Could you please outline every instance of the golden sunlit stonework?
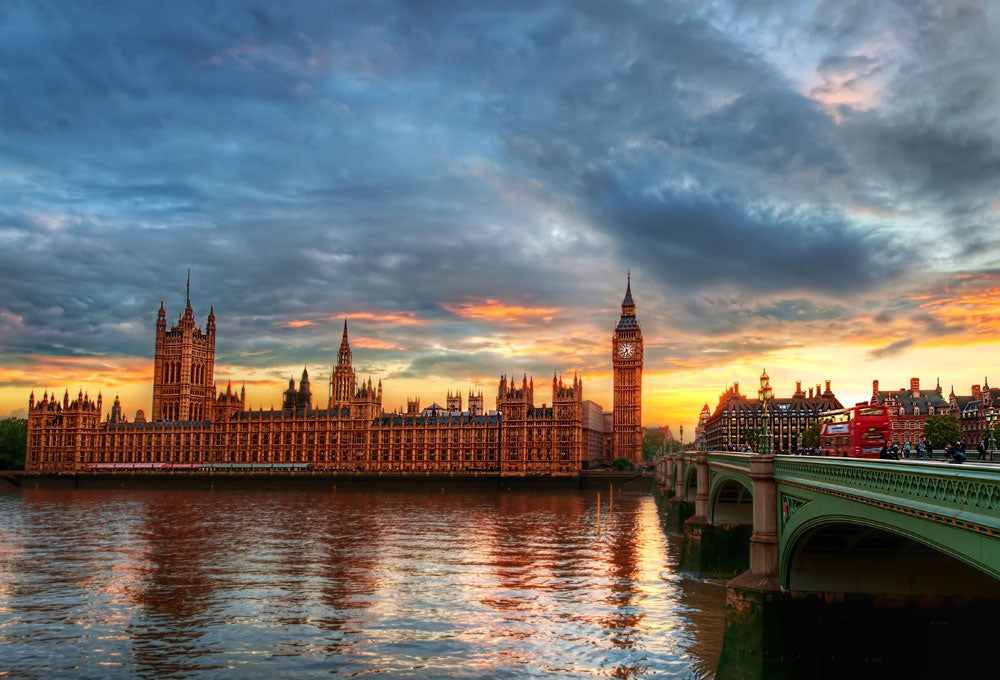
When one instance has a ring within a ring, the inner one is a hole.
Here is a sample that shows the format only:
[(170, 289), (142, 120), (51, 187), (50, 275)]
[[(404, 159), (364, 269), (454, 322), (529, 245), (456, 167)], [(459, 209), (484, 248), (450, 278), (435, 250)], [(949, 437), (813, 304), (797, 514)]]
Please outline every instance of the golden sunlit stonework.
[(614, 422), (614, 449), (616, 457), (625, 458), (637, 464), (642, 456), (641, 390), (643, 359), (643, 339), (636, 315), (636, 310), (631, 291), (629, 274), (625, 296), (622, 303), (621, 316), (612, 336), (612, 360), (614, 372), (613, 404)]
[[(117, 397), (106, 418), (102, 414), (102, 397), (95, 401), (82, 392), (72, 401), (67, 391), (61, 400), (46, 391), (39, 402), (30, 394), (26, 470), (30, 472), (75, 472), (133, 466), (197, 469), (201, 466), (236, 466), (253, 469), (281, 464), (314, 471), (424, 473), (478, 472), (515, 475), (571, 475), (623, 456), (637, 462), (641, 455), (641, 396), (642, 341), (628, 284), (621, 318), (613, 334), (616, 410), (613, 416), (583, 397), (583, 379), (575, 375), (570, 381), (553, 374), (551, 404), (534, 405), (534, 378), (524, 375), (520, 381), (501, 375), (494, 410), (485, 411), (482, 394), (469, 393), (467, 409), (462, 407), (462, 395), (449, 393), (444, 407), (434, 404), (421, 411), (418, 400), (408, 400), (406, 413), (382, 411), (382, 382), (359, 381), (353, 368), (347, 321), (330, 379), (327, 407), (316, 409), (308, 373), (304, 370), (298, 387), (290, 379), (279, 410), (247, 409), (245, 390), (218, 389), (214, 381), (215, 345), (215, 310), (210, 311), (204, 333), (196, 324), (189, 295), (179, 322), (168, 330), (162, 301), (156, 323), (152, 416), (148, 422), (142, 409), (129, 422)], [(614, 447), (602, 445), (613, 438)]]

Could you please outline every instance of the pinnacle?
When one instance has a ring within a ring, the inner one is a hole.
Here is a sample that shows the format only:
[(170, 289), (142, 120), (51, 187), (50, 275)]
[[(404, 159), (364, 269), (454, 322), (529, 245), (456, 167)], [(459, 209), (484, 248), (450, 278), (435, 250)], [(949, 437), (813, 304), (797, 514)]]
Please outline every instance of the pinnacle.
[(623, 300), (622, 306), (634, 306), (634, 302), (632, 297), (630, 285), (630, 270), (629, 270), (626, 290), (624, 299)]

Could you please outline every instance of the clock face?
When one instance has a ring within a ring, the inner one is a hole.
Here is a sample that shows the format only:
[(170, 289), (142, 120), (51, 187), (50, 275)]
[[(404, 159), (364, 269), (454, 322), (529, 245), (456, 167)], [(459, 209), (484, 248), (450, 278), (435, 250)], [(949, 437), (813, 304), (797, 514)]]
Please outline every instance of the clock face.
[(624, 342), (619, 347), (619, 355), (623, 358), (630, 358), (634, 355), (635, 351), (635, 346), (629, 342)]

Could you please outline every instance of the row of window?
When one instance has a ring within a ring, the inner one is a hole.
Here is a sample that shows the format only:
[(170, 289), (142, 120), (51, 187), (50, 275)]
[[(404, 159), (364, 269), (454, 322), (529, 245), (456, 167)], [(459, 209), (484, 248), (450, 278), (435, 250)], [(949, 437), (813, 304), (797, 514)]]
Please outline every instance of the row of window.
[[(270, 452), (244, 451), (233, 457), (225, 457), (228, 462), (266, 463), (285, 462), (346, 462), (355, 463), (378, 462), (463, 462), (482, 461), (495, 462), (499, 454), (496, 450), (467, 450), (422, 451), (418, 450), (396, 451), (385, 450), (373, 452), (370, 457), (358, 452), (309, 450), (291, 452), (286, 455)], [(96, 455), (83, 457), (85, 463), (184, 463), (217, 462), (223, 459), (220, 455), (203, 450), (190, 450), (179, 456), (165, 456), (160, 453), (145, 455), (136, 451), (122, 452), (116, 455), (100, 453)], [(508, 453), (508, 460), (537, 462), (573, 460), (569, 450), (564, 449), (557, 452), (550, 450), (533, 450), (528, 452), (513, 450)], [(58, 462), (62, 457), (52, 452), (47, 452), (38, 458), (38, 462)]]

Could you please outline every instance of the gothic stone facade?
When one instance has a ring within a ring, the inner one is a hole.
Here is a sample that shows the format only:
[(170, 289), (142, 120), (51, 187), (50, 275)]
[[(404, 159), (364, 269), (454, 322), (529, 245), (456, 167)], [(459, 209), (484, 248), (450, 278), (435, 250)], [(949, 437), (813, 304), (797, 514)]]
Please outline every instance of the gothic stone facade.
[[(792, 451), (802, 446), (801, 433), (817, 420), (822, 412), (843, 408), (841, 404), (832, 391), (830, 381), (826, 381), (824, 391), (819, 385), (804, 392), (800, 381), (796, 381), (796, 388), (791, 398), (775, 398), (765, 369), (760, 378), (760, 387), (756, 398), (751, 399), (739, 393), (739, 382), (735, 384), (721, 395), (715, 411), (709, 416), (705, 417), (706, 408), (699, 419), (700, 436), (704, 438), (709, 450), (725, 450), (728, 445), (740, 447), (746, 444), (747, 430), (751, 428), (760, 429), (766, 426), (772, 438), (774, 451)], [(762, 400), (767, 402), (767, 417), (762, 407)]]
[(643, 338), (636, 314), (636, 309), (631, 292), (629, 276), (626, 292), (622, 304), (621, 315), (612, 337), (613, 391), (613, 445), (615, 458), (626, 458), (637, 465), (642, 457), (641, 390), (643, 362)]
[(319, 471), (394, 472), (487, 472), (516, 475), (571, 475), (584, 467), (624, 456), (637, 460), (641, 452), (640, 404), (642, 343), (629, 288), (615, 335), (615, 404), (623, 409), (614, 416), (615, 453), (606, 444), (602, 461), (594, 460), (596, 422), (602, 423), (605, 443), (611, 444), (612, 414), (589, 418), (585, 428), (582, 379), (574, 377), (571, 383), (553, 375), (553, 404), (534, 405), (534, 380), (525, 375), (519, 383), (503, 375), (499, 381), (496, 411), (484, 412), (482, 394), (470, 395), (468, 410), (461, 410), (461, 395), (449, 395), (447, 409), (437, 406), (420, 411), (415, 400), (405, 414), (383, 412), (381, 382), (359, 381), (353, 368), (346, 321), (325, 409), (315, 407), (306, 371), (298, 389), (291, 379), (280, 410), (247, 409), (244, 389), (219, 391), (214, 382), (215, 311), (208, 316), (205, 333), (196, 324), (189, 298), (177, 325), (167, 331), (163, 303), (157, 315), (152, 418), (147, 421), (141, 409), (130, 423), (117, 399), (106, 419), (102, 420), (102, 401), (81, 393), (72, 401), (67, 391), (61, 401), (47, 392), (39, 402), (30, 396), (26, 469), (30, 472), (77, 472), (94, 463), (305, 463)]
[(888, 407), (890, 426), (890, 442), (903, 446), (908, 443), (914, 448), (923, 438), (924, 424), (929, 415), (940, 415), (949, 413), (951, 409), (949, 402), (943, 397), (940, 383), (932, 390), (921, 390), (919, 378), (913, 377), (910, 381), (909, 389), (901, 388), (895, 391), (879, 391), (879, 380), (873, 380), (873, 392), (869, 402), (872, 405), (884, 405)]
[(983, 385), (971, 385), (971, 395), (956, 395), (953, 386), (949, 398), (950, 411), (958, 417), (963, 435), (963, 440), (967, 446), (975, 447), (981, 442), (985, 442), (989, 446), (996, 447), (1000, 444), (995, 437), (987, 436), (987, 430), (993, 430), (1000, 417), (1000, 388), (991, 388), (988, 384), (988, 379), (984, 378)]

